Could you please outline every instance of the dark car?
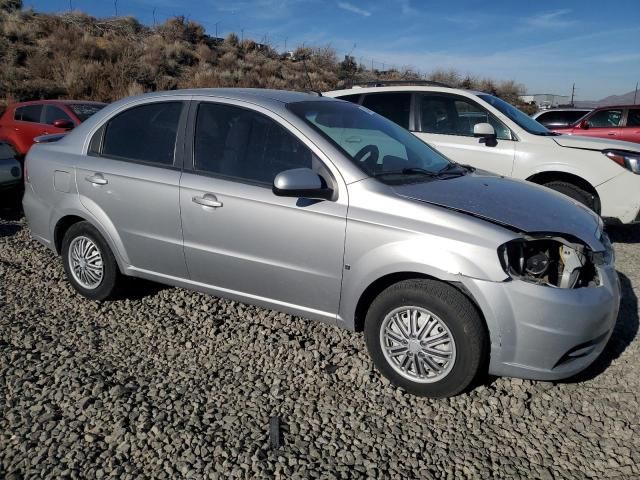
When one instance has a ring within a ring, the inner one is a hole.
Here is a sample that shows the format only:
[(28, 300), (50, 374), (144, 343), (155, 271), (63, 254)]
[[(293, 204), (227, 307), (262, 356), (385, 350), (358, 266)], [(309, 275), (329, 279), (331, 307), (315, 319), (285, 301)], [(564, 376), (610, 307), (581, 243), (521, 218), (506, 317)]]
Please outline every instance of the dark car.
[(536, 120), (543, 125), (548, 128), (564, 127), (573, 124), (591, 111), (591, 109), (585, 108), (553, 108), (555, 109), (542, 110), (532, 115), (532, 118)]
[(34, 138), (43, 135), (67, 132), (77, 126), (106, 105), (105, 103), (85, 101), (63, 100), (43, 100), (11, 104), (0, 117), (0, 141), (10, 143), (20, 156), (24, 156), (34, 142)]
[(564, 128), (553, 128), (554, 131), (565, 134), (605, 138), (640, 143), (640, 105), (629, 105), (627, 106), (616, 106), (602, 107), (595, 109), (584, 117), (576, 122)]

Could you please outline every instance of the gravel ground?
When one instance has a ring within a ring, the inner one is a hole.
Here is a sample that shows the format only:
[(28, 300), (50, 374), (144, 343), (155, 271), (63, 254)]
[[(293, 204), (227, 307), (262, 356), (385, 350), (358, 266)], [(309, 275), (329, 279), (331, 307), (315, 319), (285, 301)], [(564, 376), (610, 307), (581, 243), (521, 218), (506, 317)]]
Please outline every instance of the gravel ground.
[[(364, 347), (363, 336), (287, 315), (187, 291), (140, 282), (133, 283), (128, 298), (101, 304), (81, 299), (66, 282), (59, 259), (31, 239), (25, 221), (7, 209), (0, 216), (0, 478), (360, 478), (531, 478), (640, 477), (640, 347), (637, 298), (640, 274), (640, 227), (612, 231), (625, 295), (616, 331), (603, 356), (581, 378), (557, 384), (490, 377), (469, 393), (444, 401), (415, 398), (392, 386), (375, 371)], [(281, 442), (268, 434), (272, 417), (280, 419)]]

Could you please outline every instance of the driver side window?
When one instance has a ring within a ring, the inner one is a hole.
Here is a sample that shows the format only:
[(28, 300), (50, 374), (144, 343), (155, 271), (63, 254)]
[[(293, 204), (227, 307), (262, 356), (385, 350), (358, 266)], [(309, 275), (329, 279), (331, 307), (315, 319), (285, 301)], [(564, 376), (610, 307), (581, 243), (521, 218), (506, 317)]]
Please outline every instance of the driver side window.
[(473, 137), (473, 127), (479, 123), (488, 123), (492, 125), (496, 132), (498, 140), (512, 140), (511, 131), (490, 113), (478, 105), (465, 99), (448, 95), (422, 95), (419, 103), (420, 109), (420, 131), (424, 133), (432, 133)]
[(602, 110), (595, 113), (591, 116), (588, 121), (589, 126), (595, 128), (610, 128), (619, 126), (622, 118), (622, 109), (614, 109), (612, 110)]
[(302, 142), (273, 120), (257, 112), (243, 108), (230, 105), (203, 102), (198, 106), (194, 147), (194, 166), (197, 171), (224, 176), (259, 184), (271, 185), (276, 175), (285, 170), (297, 168), (313, 168), (313, 153)]

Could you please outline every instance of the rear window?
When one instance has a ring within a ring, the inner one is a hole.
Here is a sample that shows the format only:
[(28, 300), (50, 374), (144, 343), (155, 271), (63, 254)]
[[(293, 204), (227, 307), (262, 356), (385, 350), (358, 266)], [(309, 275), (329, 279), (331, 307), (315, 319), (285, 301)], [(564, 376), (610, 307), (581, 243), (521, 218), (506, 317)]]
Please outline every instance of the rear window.
[(29, 106), (18, 107), (15, 112), (15, 120), (18, 120), (27, 122), (40, 123), (41, 116), (43, 107), (42, 105), (27, 105)]
[(588, 111), (546, 111), (535, 118), (540, 123), (546, 126), (566, 126), (574, 123), (588, 113)]
[(102, 155), (123, 159), (163, 165), (172, 165), (174, 161), (174, 153), (179, 120), (183, 106), (182, 102), (160, 102), (134, 107), (119, 114), (107, 123), (102, 144)]
[(106, 106), (106, 104), (82, 104), (72, 104), (68, 105), (81, 122), (83, 122), (90, 117)]

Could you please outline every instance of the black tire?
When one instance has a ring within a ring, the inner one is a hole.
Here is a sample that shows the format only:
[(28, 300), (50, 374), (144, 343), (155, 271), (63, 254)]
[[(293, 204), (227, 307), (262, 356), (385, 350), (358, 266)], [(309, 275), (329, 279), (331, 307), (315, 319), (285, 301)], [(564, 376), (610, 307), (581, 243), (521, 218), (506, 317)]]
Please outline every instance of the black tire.
[[(416, 279), (399, 282), (387, 288), (373, 301), (367, 313), (364, 332), (368, 350), (376, 367), (394, 384), (415, 395), (436, 398), (450, 397), (460, 393), (469, 387), (488, 358), (488, 334), (483, 320), (470, 300), (458, 290), (451, 286), (435, 280)], [(385, 317), (391, 312), (403, 306), (414, 306), (427, 310), (439, 318), (449, 330), (455, 345), (455, 359), (449, 372), (442, 378), (431, 383), (423, 383), (412, 380), (398, 373), (384, 354), (380, 334)]]
[(598, 213), (596, 206), (596, 198), (590, 193), (575, 185), (574, 184), (562, 181), (552, 181), (544, 184), (546, 187), (568, 196), (586, 206), (590, 209)]
[[(62, 254), (63, 264), (67, 278), (75, 290), (87, 298), (100, 301), (109, 299), (115, 295), (121, 276), (114, 256), (111, 250), (102, 236), (95, 227), (86, 221), (82, 221), (74, 224), (68, 229), (64, 236), (62, 244)], [(101, 280), (97, 286), (93, 288), (85, 288), (74, 276), (71, 271), (71, 268), (69, 252), (72, 242), (79, 237), (86, 237), (94, 243), (101, 255), (103, 268)]]

